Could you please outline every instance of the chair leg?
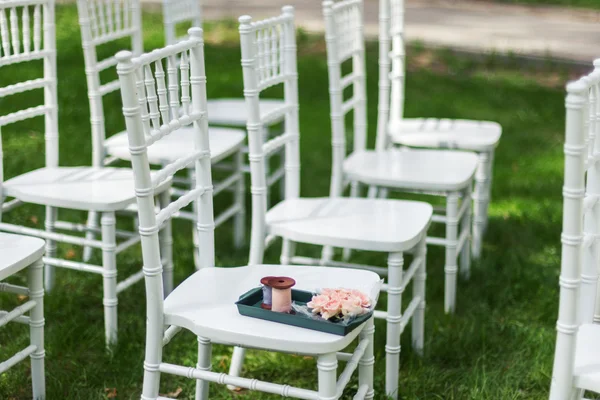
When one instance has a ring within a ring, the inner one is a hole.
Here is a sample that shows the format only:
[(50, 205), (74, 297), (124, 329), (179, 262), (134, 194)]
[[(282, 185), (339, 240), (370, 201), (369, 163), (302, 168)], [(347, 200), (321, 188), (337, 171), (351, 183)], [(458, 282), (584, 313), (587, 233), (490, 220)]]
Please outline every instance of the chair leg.
[[(197, 369), (205, 371), (211, 371), (211, 363), (212, 345), (210, 340), (206, 338), (198, 336), (198, 361), (196, 367)], [(209, 382), (198, 379), (196, 382), (196, 391), (195, 400), (209, 400)]]
[(110, 346), (116, 343), (117, 339), (117, 304), (118, 304), (116, 287), (117, 283), (116, 252), (116, 221), (114, 212), (103, 212), (101, 218), (102, 242), (103, 278), (103, 285), (104, 295), (103, 299), (105, 323), (106, 345)]
[[(55, 223), (57, 219), (57, 213), (58, 209), (53, 207), (48, 206), (46, 207), (45, 226), (46, 232), (50, 232), (54, 231)], [(55, 266), (45, 265), (44, 270), (44, 284), (46, 292), (50, 292), (53, 288), (55, 281)], [(55, 257), (57, 248), (56, 243), (54, 240), (47, 239), (45, 249), (45, 257)]]
[(488, 195), (490, 183), (489, 181), (491, 173), (490, 153), (486, 152), (483, 152), (478, 154), (479, 158), (477, 169), (475, 176), (474, 216), (473, 221), (473, 233), (472, 250), (473, 256), (476, 260), (480, 257), (484, 231), (487, 220), (487, 216), (489, 201)]
[(486, 197), (487, 201), (486, 208), (486, 218), (484, 226), (484, 235), (487, 230), (488, 225), (489, 221), (489, 206), (492, 199), (491, 195), (492, 191), (493, 172), (495, 153), (493, 149), (490, 153), (489, 170), (488, 179), (486, 187), (486, 192), (487, 196)]
[[(173, 252), (172, 247), (173, 245), (171, 220), (169, 218), (165, 223), (160, 232), (159, 245), (160, 243), (160, 253), (163, 266), (163, 287), (165, 298), (173, 289)], [(162, 209), (168, 206), (171, 200), (170, 192), (167, 190), (160, 194), (160, 207)]]
[[(231, 364), (230, 363), (229, 375), (238, 377), (240, 376), (244, 361), (246, 349), (236, 346), (233, 350)], [(236, 390), (238, 387), (231, 385), (227, 385), (227, 388), (231, 390)]]
[(238, 179), (235, 190), (234, 199), (235, 203), (238, 207), (239, 211), (234, 218), (234, 244), (235, 248), (240, 248), (245, 243), (245, 183), (244, 181), (245, 177), (243, 171), (243, 154), (241, 148), (236, 155), (236, 161), (235, 166)]
[(317, 365), (318, 371), (318, 396), (319, 400), (337, 400), (337, 386), (336, 388), (337, 380), (337, 359), (335, 353), (328, 353), (318, 357)]
[(367, 384), (369, 388), (364, 398), (366, 400), (374, 399), (374, 391), (373, 382), (375, 358), (374, 355), (374, 334), (375, 330), (374, 323), (374, 316), (367, 322), (360, 335), (360, 340), (369, 340), (369, 344), (366, 349), (365, 352), (359, 362), (359, 377), (358, 375), (359, 383), (359, 387), (363, 385)]
[[(351, 182), (350, 191), (350, 196), (351, 198), (355, 198), (360, 197), (360, 183), (356, 181), (352, 181), (354, 182)], [(352, 249), (348, 248), (344, 248), (342, 252), (342, 260), (346, 262), (350, 259), (352, 253)]]
[(30, 311), (30, 338), (31, 344), (36, 346), (36, 350), (31, 355), (31, 372), (33, 392), (33, 400), (41, 400), (45, 399), (45, 374), (44, 359), (45, 355), (44, 338), (44, 294), (43, 281), (44, 277), (42, 260), (41, 259), (34, 262), (29, 268), (29, 295), (30, 299), (36, 301), (36, 306)]
[(422, 257), (422, 262), (414, 277), (413, 290), (413, 297), (420, 297), (420, 302), (415, 311), (412, 320), (412, 341), (414, 350), (421, 355), (423, 354), (424, 342), (424, 326), (425, 316), (426, 294), (426, 268), (427, 254), (426, 237), (424, 237), (418, 245), (416, 256), (418, 257)]
[(460, 226), (460, 233), (459, 238), (466, 230), (467, 234), (467, 238), (460, 249), (460, 268), (461, 276), (468, 279), (470, 277), (471, 257), (471, 247), (470, 243), (471, 237), (471, 208), (472, 202), (471, 198), (472, 192), (470, 184), (469, 186), (465, 191), (463, 198), (463, 203), (466, 202), (467, 208), (463, 217), (462, 218)]
[(400, 343), (401, 329), (401, 321), (402, 293), (404, 289), (402, 284), (403, 276), (403, 253), (390, 253), (388, 257), (388, 294), (386, 344), (385, 346), (386, 356), (386, 395), (395, 400), (398, 398), (398, 385), (400, 362), (400, 355), (401, 347)]
[(162, 330), (154, 329), (148, 325), (146, 333), (146, 340), (145, 359), (143, 365), (144, 369), (143, 386), (141, 400), (157, 400), (159, 396), (160, 379), (161, 375), (159, 368), (159, 366), (162, 361)]
[(292, 258), (295, 254), (296, 243), (292, 241), (287, 239), (283, 239), (282, 245), (282, 249), (280, 257), (280, 263), (283, 265), (291, 265), (291, 260)]
[(459, 196), (457, 192), (453, 192), (448, 194), (446, 201), (446, 216), (447, 220), (446, 225), (445, 267), (445, 313), (453, 313), (455, 310), (456, 295), (457, 275), (457, 253), (458, 231), (458, 202)]
[[(97, 220), (97, 213), (94, 211), (90, 211), (88, 214), (87, 227), (90, 228), (94, 228), (94, 229), (98, 227)], [(83, 261), (87, 263), (91, 259), (93, 248), (86, 245), (83, 249)], [(86, 234), (86, 239), (91, 240), (95, 239), (96, 237), (95, 233), (89, 230)]]

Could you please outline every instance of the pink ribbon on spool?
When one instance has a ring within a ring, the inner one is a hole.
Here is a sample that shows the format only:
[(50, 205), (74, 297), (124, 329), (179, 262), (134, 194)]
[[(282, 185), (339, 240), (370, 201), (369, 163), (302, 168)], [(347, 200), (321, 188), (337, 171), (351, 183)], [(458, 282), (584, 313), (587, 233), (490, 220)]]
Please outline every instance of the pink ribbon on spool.
[(272, 305), (271, 310), (276, 312), (289, 313), (291, 310), (291, 289), (296, 283), (294, 279), (287, 277), (275, 277), (268, 280), (268, 284), (272, 289)]

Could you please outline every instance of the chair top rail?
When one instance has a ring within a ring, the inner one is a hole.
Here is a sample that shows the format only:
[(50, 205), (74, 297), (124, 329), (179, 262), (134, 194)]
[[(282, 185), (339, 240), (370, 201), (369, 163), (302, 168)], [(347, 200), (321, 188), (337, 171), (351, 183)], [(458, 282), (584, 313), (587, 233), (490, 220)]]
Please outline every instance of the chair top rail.
[(250, 27), (254, 30), (264, 29), (269, 28), (288, 23), (293, 21), (293, 16), (289, 14), (284, 14), (266, 19), (260, 21), (250, 22)]
[(348, 9), (354, 7), (360, 7), (362, 3), (363, 0), (346, 0), (338, 2), (328, 1), (323, 2), (326, 3), (330, 3), (331, 5), (332, 10), (337, 11)]
[(140, 55), (131, 59), (132, 63), (136, 69), (141, 67), (166, 58), (178, 55), (178, 54), (188, 50), (190, 42), (194, 42), (201, 45), (203, 42), (201, 38), (193, 37), (189, 37), (187, 40), (169, 45), (163, 48), (152, 50), (151, 52)]
[(0, 2), (0, 9), (29, 6), (34, 5), (44, 5), (49, 3), (49, 0), (4, 0)]

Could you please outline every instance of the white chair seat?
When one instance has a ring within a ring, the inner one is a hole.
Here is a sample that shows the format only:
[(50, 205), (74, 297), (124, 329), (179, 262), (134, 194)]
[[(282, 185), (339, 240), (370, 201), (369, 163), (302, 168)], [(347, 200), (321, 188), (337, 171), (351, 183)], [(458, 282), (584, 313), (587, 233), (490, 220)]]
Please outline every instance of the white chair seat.
[(37, 260), (41, 258), (44, 252), (45, 241), (41, 239), (27, 236), (11, 234), (0, 232), (0, 281), (1, 281), (21, 270), (27, 267)]
[(468, 152), (444, 150), (408, 150), (390, 149), (382, 152), (370, 151), (356, 152), (350, 155), (344, 162), (344, 170), (350, 180), (354, 180), (373, 185), (405, 189), (429, 191), (450, 191), (461, 190), (468, 185), (475, 173), (478, 160), (476, 154)]
[(579, 327), (577, 338), (576, 354), (574, 374), (577, 387), (595, 392), (600, 394), (600, 325), (594, 324), (584, 324)]
[(164, 302), (165, 324), (181, 326), (200, 336), (209, 338), (214, 342), (253, 348), (258, 348), (284, 352), (310, 354), (322, 354), (341, 350), (351, 343), (361, 330), (359, 328), (346, 336), (339, 336), (240, 315), (235, 304), (239, 297), (251, 289), (260, 286), (260, 279), (265, 276), (290, 276), (296, 280), (295, 289), (311, 291), (321, 288), (340, 287), (358, 289), (370, 295), (381, 278), (373, 272), (362, 270), (344, 270), (320, 267), (300, 266), (259, 265), (233, 268), (205, 268), (193, 274), (174, 290)]
[[(103, 168), (81, 167), (59, 167), (57, 168), (41, 168), (18, 176), (7, 181), (3, 185), (4, 195), (17, 198), (25, 202), (63, 208), (100, 211), (115, 211), (123, 209), (135, 201), (133, 170), (125, 168), (115, 168), (109, 167)], [(171, 181), (166, 181), (157, 192), (158, 193), (169, 187)]]
[[(189, 151), (194, 148), (193, 137), (193, 129), (184, 127), (161, 140), (154, 145), (148, 148), (148, 155), (149, 159), (152, 164), (162, 164), (170, 162), (189, 155)], [(215, 163), (232, 154), (242, 147), (245, 141), (246, 135), (245, 131), (237, 129), (227, 128), (217, 128), (211, 127), (209, 130), (209, 135), (211, 154), (211, 161)], [(112, 136), (105, 141), (106, 150), (108, 154), (123, 160), (130, 160), (131, 158), (128, 146), (127, 132), (122, 132)]]
[(411, 118), (390, 124), (389, 133), (394, 143), (414, 147), (424, 147), (447, 148), (476, 151), (491, 151), (496, 147), (501, 137), (502, 129), (497, 122), (484, 121), (453, 119), (419, 118)]
[(433, 212), (431, 205), (423, 202), (397, 200), (354, 198), (299, 198), (282, 201), (267, 212), (266, 220), (270, 233), (298, 242), (349, 248), (368, 251), (397, 252), (413, 248), (426, 232)]
[[(248, 116), (246, 103), (244, 98), (224, 98), (222, 99), (216, 99), (208, 100), (207, 108), (208, 114), (208, 119), (210, 124), (227, 125), (246, 128)], [(283, 106), (285, 102), (279, 99), (261, 99), (259, 104), (261, 116), (268, 113)], [(272, 121), (275, 123), (283, 120), (283, 116), (277, 121)]]

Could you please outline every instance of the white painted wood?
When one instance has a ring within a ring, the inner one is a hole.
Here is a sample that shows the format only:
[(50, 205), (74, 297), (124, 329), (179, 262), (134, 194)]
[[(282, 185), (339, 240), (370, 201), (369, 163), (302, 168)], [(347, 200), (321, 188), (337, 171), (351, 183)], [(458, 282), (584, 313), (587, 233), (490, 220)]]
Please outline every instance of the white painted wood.
[[(298, 115), (297, 79), (293, 22), (279, 29), (276, 24), (285, 24), (285, 18), (292, 18), (291, 8), (287, 8), (289, 13), (281, 16), (252, 24), (250, 17), (240, 17), (240, 32), (242, 48), (242, 65), (244, 72), (244, 89), (248, 110), (249, 155), (251, 170), (253, 205), (253, 219), (250, 264), (261, 265), (265, 242), (269, 235), (281, 236), (284, 240), (281, 258), (282, 264), (306, 258), (294, 255), (294, 242), (301, 242), (333, 247), (344, 247), (372, 251), (383, 251), (395, 254), (410, 250), (425, 240), (425, 233), (431, 220), (432, 207), (427, 203), (380, 199), (343, 198), (337, 191), (343, 182), (333, 180), (330, 198), (303, 198), (299, 196)], [(265, 116), (260, 114), (260, 94), (265, 88), (284, 83), (284, 97), (286, 104), (286, 128), (281, 137), (265, 142), (262, 132)], [(286, 171), (293, 172), (286, 177), (286, 199), (267, 211), (265, 155), (279, 145), (286, 147)], [(337, 398), (332, 382), (334, 356), (323, 349), (320, 366), (319, 398)], [(398, 325), (387, 338), (394, 347), (393, 336), (397, 342), (401, 333), (400, 324), (406, 324), (421, 304), (421, 298), (414, 298), (404, 317), (396, 298), (392, 297), (387, 306), (398, 319)], [(360, 2), (353, 0), (335, 4), (344, 12), (342, 19), (349, 33), (360, 26), (351, 22), (350, 18), (360, 14)], [(284, 55), (278, 58), (284, 65), (278, 69), (272, 66), (273, 55), (272, 34), (274, 28), (280, 34), (284, 31)], [(359, 41), (346, 40), (340, 58), (349, 59), (362, 51), (362, 45), (355, 47)], [(243, 349), (235, 348), (229, 375), (234, 376), (240, 375), (243, 358)], [(343, 141), (343, 130), (336, 126), (341, 133), (334, 140), (334, 156), (341, 162), (345, 156), (344, 145), (335, 147)], [(359, 89), (345, 107), (360, 108), (363, 102)], [(358, 72), (342, 83), (348, 85), (364, 79), (364, 73)], [(389, 372), (389, 385), (397, 385), (398, 368)], [(353, 126), (360, 132), (366, 121), (359, 118)], [(335, 117), (343, 112), (343, 104), (331, 111)], [(405, 284), (401, 277), (391, 288), (400, 287)], [(354, 63), (357, 69), (365, 63), (363, 58)], [(368, 374), (364, 378), (367, 385), (369, 368), (358, 368)], [(358, 134), (358, 145), (363, 148), (362, 135)], [(340, 89), (334, 85), (331, 92), (336, 95)], [(327, 276), (325, 272), (320, 272), (320, 280)], [(329, 260), (319, 260), (325, 265), (329, 265)], [(369, 397), (373, 397), (372, 391), (367, 389)], [(269, 342), (277, 343), (275, 337)], [(294, 268), (294, 277), (299, 273)], [(332, 55), (328, 64), (332, 65)]]
[[(405, 118), (403, 114), (405, 95), (406, 61), (404, 31), (404, 0), (380, 0), (380, 22), (386, 26), (380, 25), (380, 101), (384, 97), (390, 96), (388, 105), (380, 107), (380, 116), (378, 123), (384, 124), (378, 131), (378, 148), (382, 148), (389, 143), (402, 146), (457, 149), (477, 152), (481, 158), (475, 181), (476, 185), (474, 198), (475, 206), (473, 225), (473, 257), (480, 258), (482, 237), (487, 225), (487, 217), (491, 192), (492, 166), (493, 154), (501, 136), (502, 129), (499, 123), (488, 121), (439, 119), (433, 118)], [(391, 81), (391, 85), (383, 81)], [(388, 116), (384, 116), (387, 110)]]
[[(338, 2), (324, 1), (323, 8), (325, 22), (329, 75), (333, 160), (330, 196), (341, 196), (347, 181), (351, 183), (351, 196), (358, 193), (357, 182), (369, 187), (368, 198), (385, 198), (389, 189), (407, 192), (418, 192), (455, 198), (455, 209), (449, 205), (447, 209), (452, 215), (447, 215), (442, 222), (459, 225), (461, 218), (470, 219), (470, 213), (459, 212), (458, 203), (460, 197), (470, 193), (478, 163), (477, 155), (466, 151), (412, 150), (389, 147), (387, 135), (383, 127), (377, 130), (385, 136), (377, 139), (375, 150), (366, 150), (366, 129), (364, 88), (366, 81), (364, 70), (365, 59), (363, 25), (363, 0), (346, 0)], [(390, 41), (402, 40), (396, 33), (398, 26), (389, 29), (390, 0), (382, 0), (380, 7), (380, 18), (382, 39), (380, 45), (380, 98), (378, 122), (387, 128), (389, 120), (401, 119), (401, 110), (393, 105), (393, 98), (403, 98), (403, 83), (394, 77), (403, 75), (403, 59), (403, 47), (394, 47), (390, 54)], [(447, 312), (453, 312), (456, 294), (456, 256), (459, 251), (464, 255), (463, 264), (467, 272), (470, 254), (465, 245), (469, 240), (470, 227), (463, 222), (461, 232), (453, 228), (447, 229), (446, 237), (442, 243), (446, 246), (446, 287), (447, 291), (445, 307)], [(351, 110), (354, 123), (352, 134), (354, 147), (347, 150), (345, 139), (348, 129), (343, 122)], [(330, 261), (332, 251), (326, 248), (323, 253), (323, 263)], [(352, 71), (343, 71), (342, 64), (352, 58)], [(344, 99), (343, 90), (352, 87), (353, 91), (351, 99)], [(397, 14), (403, 11), (397, 7), (393, 11)], [(344, 257), (349, 257), (349, 251), (344, 250)], [(470, 205), (470, 198), (461, 204)], [(392, 17), (393, 22), (400, 17)], [(482, 220), (476, 215), (476, 221)]]
[[(118, 1), (112, 7), (102, 0), (77, 0), (86, 71), (91, 121), (93, 149), (92, 165), (98, 167), (105, 166), (108, 157), (130, 161), (126, 132), (109, 132), (105, 123), (103, 97), (117, 90), (120, 86), (117, 80), (102, 82), (100, 72), (116, 66), (118, 60), (113, 56), (103, 59), (98, 58), (98, 47), (109, 42), (126, 39), (134, 55), (140, 55), (143, 49), (140, 0)], [(177, 112), (167, 98), (178, 98), (177, 69), (175, 65), (178, 61), (173, 59), (167, 61), (157, 78), (156, 100), (149, 102), (154, 129), (156, 128), (157, 116)], [(179, 158), (180, 154), (193, 146), (193, 135), (184, 124), (178, 134), (169, 136), (169, 142), (162, 142), (160, 146), (152, 146), (151, 159), (155, 165), (168, 164)], [(233, 129), (211, 128), (212, 140), (215, 144), (213, 162), (215, 163), (230, 155), (241, 151), (245, 137), (244, 131)], [(199, 6), (195, 1), (184, 0), (185, 5), (175, 0), (170, 6), (169, 19), (178, 18), (195, 8), (199, 11)], [(239, 222), (244, 213), (244, 204), (237, 201), (237, 214), (222, 214), (235, 219), (235, 243), (239, 246), (243, 240), (244, 230)], [(236, 170), (230, 175), (236, 179), (231, 185), (238, 197), (243, 196), (243, 187), (237, 183), (243, 179), (242, 170)], [(92, 229), (97, 226), (96, 215), (92, 212), (88, 217), (88, 226)], [(91, 250), (87, 246), (84, 250), (84, 261), (91, 257)], [(192, 180), (183, 183), (183, 189), (189, 190), (193, 185)], [(189, 86), (188, 82), (182, 88), (182, 96)], [(94, 232), (89, 232), (85, 235), (89, 238), (94, 238)], [(157, 64), (160, 69), (164, 66)]]
[(600, 393), (600, 371), (597, 360), (600, 355), (600, 348), (598, 344), (599, 325), (593, 324), (596, 312), (598, 280), (598, 207), (597, 186), (599, 141), (597, 127), (598, 99), (600, 79), (600, 61), (596, 60), (593, 73), (567, 85), (566, 108), (566, 136), (564, 148), (565, 158), (565, 174), (563, 190), (563, 229), (561, 237), (562, 247), (560, 280), (560, 299), (557, 326), (557, 336), (550, 396), (551, 400), (582, 398), (585, 390)]
[[(28, 269), (28, 288), (19, 288), (15, 286), (2, 283), (0, 287), (0, 292), (4, 291), (16, 293), (22, 290), (30, 299), (10, 312), (3, 312), (0, 319), (0, 327), (11, 321), (25, 323), (30, 326), (30, 345), (26, 348), (0, 363), (0, 374), (4, 372), (29, 356), (31, 361), (32, 397), (36, 400), (45, 400), (45, 371), (44, 360), (45, 356), (44, 339), (44, 311), (43, 264), (42, 259), (45, 243), (41, 239), (25, 236), (4, 233), (0, 233), (0, 277), (0, 281), (5, 279), (25, 269)], [(28, 312), (30, 317), (22, 316)]]

